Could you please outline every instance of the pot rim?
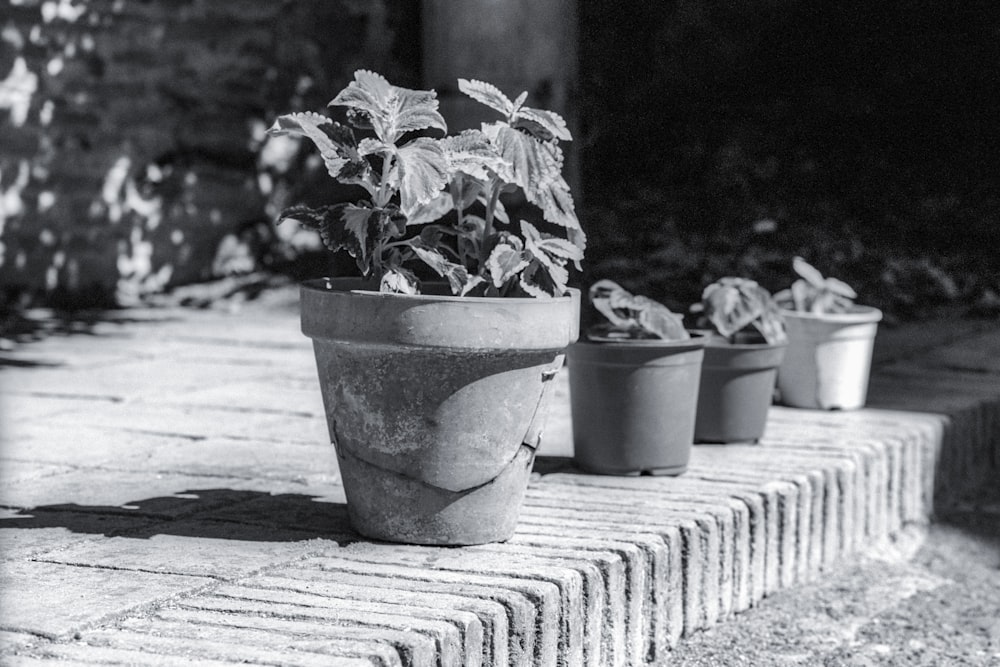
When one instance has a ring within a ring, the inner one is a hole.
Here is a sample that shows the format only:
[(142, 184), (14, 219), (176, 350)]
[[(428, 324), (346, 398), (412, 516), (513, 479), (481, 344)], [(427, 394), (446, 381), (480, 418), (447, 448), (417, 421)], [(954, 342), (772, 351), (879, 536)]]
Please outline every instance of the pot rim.
[(714, 330), (708, 329), (688, 329), (690, 334), (704, 336), (706, 340), (705, 348), (715, 348), (728, 349), (736, 351), (747, 351), (782, 348), (788, 346), (788, 340), (776, 343), (760, 342), (753, 343), (749, 342), (735, 343), (729, 343), (726, 338), (718, 334)]
[(623, 349), (670, 349), (689, 348), (693, 349), (705, 347), (707, 337), (702, 334), (694, 333), (690, 339), (679, 340), (649, 339), (612, 339), (600, 337), (591, 338), (590, 336), (583, 337), (574, 344), (579, 345), (585, 344), (618, 350)]
[(577, 288), (569, 287), (567, 293), (560, 297), (552, 297), (547, 299), (535, 297), (501, 297), (457, 296), (450, 294), (437, 295), (433, 294), (407, 294), (383, 292), (364, 289), (333, 289), (329, 286), (331, 282), (336, 281), (348, 283), (362, 280), (354, 277), (335, 277), (305, 280), (300, 283), (301, 289), (323, 294), (335, 293), (340, 294), (348, 293), (374, 299), (401, 298), (419, 301), (436, 302), (478, 303), (495, 304), (507, 304), (523, 302), (530, 303), (541, 303), (570, 301), (581, 291)]
[(854, 305), (850, 311), (842, 313), (829, 313), (817, 314), (784, 308), (780, 308), (781, 315), (787, 318), (796, 318), (804, 320), (823, 321), (842, 323), (868, 323), (881, 321), (883, 314), (881, 310), (872, 306)]
[(783, 348), (788, 346), (788, 340), (777, 343), (733, 343), (719, 342), (717, 339), (706, 342), (705, 348), (729, 349), (736, 351), (743, 351), (766, 350)]

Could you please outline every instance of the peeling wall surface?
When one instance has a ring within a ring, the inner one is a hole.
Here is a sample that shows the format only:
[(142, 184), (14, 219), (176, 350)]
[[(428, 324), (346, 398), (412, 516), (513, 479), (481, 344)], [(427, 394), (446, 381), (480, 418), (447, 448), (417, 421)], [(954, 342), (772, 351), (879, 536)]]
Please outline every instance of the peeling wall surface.
[(407, 87), (419, 84), (417, 1), (307, 0), (281, 3), (244, 0), (4, 0), (0, 18), (0, 285), (10, 291), (127, 304), (144, 294), (168, 286), (254, 269), (292, 255), (316, 241), (289, 226), (275, 230), (271, 224), (277, 209), (310, 195), (321, 196), (324, 169), (288, 138), (268, 139), (264, 132), (277, 114), (300, 109), (321, 109), (360, 66), (379, 70)]

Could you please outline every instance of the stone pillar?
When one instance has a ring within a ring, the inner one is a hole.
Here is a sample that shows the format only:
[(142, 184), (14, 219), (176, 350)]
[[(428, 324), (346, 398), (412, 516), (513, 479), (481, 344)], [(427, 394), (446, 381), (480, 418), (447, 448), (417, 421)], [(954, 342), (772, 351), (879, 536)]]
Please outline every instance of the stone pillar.
[(575, 195), (579, 199), (577, 156), (577, 117), (574, 101), (577, 73), (577, 17), (576, 0), (425, 0), (422, 4), (423, 42), (423, 84), (438, 91), (442, 111), (449, 125), (449, 132), (480, 126), (480, 122), (491, 119), (489, 111), (460, 93), (457, 88), (457, 78), (486, 80), (498, 87), (512, 100), (523, 91), (528, 90), (527, 106), (554, 110), (564, 116), (575, 140), (563, 146), (567, 161), (566, 175)]

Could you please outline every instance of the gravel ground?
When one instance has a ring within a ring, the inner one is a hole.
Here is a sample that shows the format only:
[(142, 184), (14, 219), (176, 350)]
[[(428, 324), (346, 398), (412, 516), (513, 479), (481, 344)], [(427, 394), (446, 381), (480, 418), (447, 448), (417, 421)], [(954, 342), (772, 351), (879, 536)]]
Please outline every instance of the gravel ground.
[(977, 509), (953, 512), (926, 528), (911, 528), (896, 543), (866, 553), (857, 561), (827, 573), (820, 581), (778, 593), (764, 600), (760, 606), (719, 627), (685, 639), (672, 656), (671, 665), (697, 666), (820, 665), (824, 667), (893, 665), (906, 666), (948, 666), (957, 665), (1000, 666), (1000, 503), (991, 503)]

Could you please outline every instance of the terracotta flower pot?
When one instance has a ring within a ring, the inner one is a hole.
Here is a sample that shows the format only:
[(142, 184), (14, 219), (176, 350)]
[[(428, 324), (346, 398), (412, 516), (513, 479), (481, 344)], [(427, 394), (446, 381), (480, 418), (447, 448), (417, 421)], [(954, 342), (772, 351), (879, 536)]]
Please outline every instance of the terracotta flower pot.
[(331, 441), (335, 446), (353, 526), (364, 536), (390, 541), (425, 544), (458, 545), (503, 541), (513, 533), (543, 427), (552, 378), (563, 364), (563, 350), (578, 337), (579, 292), (557, 299), (497, 299), (428, 295), (409, 296), (357, 290), (358, 280), (308, 281), (301, 288), (302, 330), (313, 342)]
[(650, 340), (621, 342), (604, 342), (582, 341), (570, 347), (567, 353), (570, 385), (575, 458), (579, 466), (588, 471), (606, 474), (646, 474), (679, 475), (687, 469), (692, 446), (704, 341), (699, 337), (681, 341)]
[(815, 315), (795, 311), (783, 310), (789, 342), (784, 359), (779, 369), (777, 382), (782, 404), (794, 407), (821, 409), (855, 409), (863, 407), (866, 401), (875, 335), (882, 313), (877, 308), (858, 306), (849, 313)]
[(694, 438), (696, 442), (708, 443), (755, 442), (761, 438), (765, 429), (768, 411), (772, 401), (778, 368), (785, 353), (786, 344), (749, 343), (731, 344), (711, 341), (706, 345), (699, 394), (697, 415)]

